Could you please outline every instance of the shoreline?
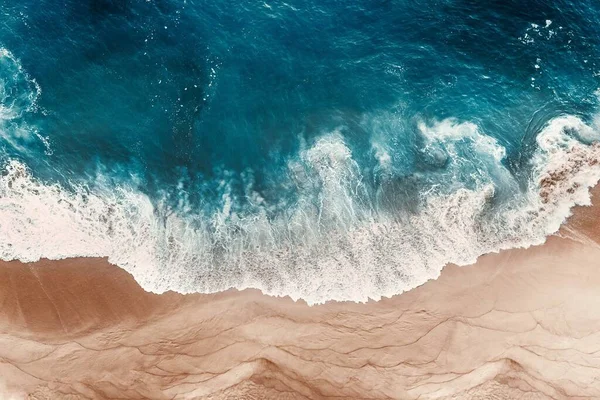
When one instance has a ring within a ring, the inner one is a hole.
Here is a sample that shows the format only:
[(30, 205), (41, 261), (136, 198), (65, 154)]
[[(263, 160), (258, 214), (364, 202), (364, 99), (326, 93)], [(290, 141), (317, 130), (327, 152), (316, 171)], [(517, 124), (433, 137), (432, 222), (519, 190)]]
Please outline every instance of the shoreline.
[(594, 224), (600, 219), (600, 189), (595, 188), (592, 207), (576, 207), (572, 217), (542, 245), (482, 255), (473, 266), (446, 265), (439, 277), (402, 294), (365, 303), (333, 302), (310, 306), (305, 302), (265, 295), (255, 289), (231, 290), (214, 294), (183, 295), (171, 292), (160, 295), (145, 292), (128, 272), (101, 259), (71, 259), (24, 264), (17, 261), (0, 263), (0, 394), (17, 398), (49, 399), (160, 398), (190, 399), (261, 398), (363, 398), (376, 399), (499, 398), (556, 399), (600, 397), (600, 361), (594, 357), (600, 350), (600, 249), (600, 233)]
[[(558, 230), (575, 205), (589, 204), (589, 188), (600, 180), (600, 147), (598, 143), (586, 144), (568, 133), (574, 131), (584, 136), (593, 136), (593, 129), (577, 116), (565, 115), (551, 119), (536, 137), (537, 148), (532, 156), (527, 188), (513, 197), (501, 198), (515, 192), (498, 193), (498, 209), (494, 207), (497, 186), (490, 183), (435, 193), (414, 193), (420, 200), (417, 212), (371, 219), (361, 213), (347, 213), (354, 201), (344, 190), (340, 199), (334, 190), (326, 203), (349, 200), (345, 207), (333, 207), (330, 214), (326, 209), (305, 210), (288, 221), (249, 217), (199, 218), (197, 230), (193, 219), (169, 211), (161, 223), (162, 205), (158, 210), (148, 196), (134, 188), (121, 187), (116, 198), (101, 189), (86, 194), (79, 189), (73, 191), (37, 180), (27, 166), (15, 160), (10, 161), (0, 182), (3, 222), (1, 232), (6, 238), (0, 247), (3, 259), (35, 261), (43, 256), (53, 260), (84, 255), (103, 255), (132, 274), (145, 290), (156, 293), (172, 290), (182, 293), (215, 293), (232, 289), (257, 288), (267, 294), (303, 299), (311, 305), (329, 301), (360, 301), (377, 300), (407, 291), (439, 276), (441, 270), (448, 262), (468, 266), (483, 254), (542, 243), (549, 234)], [(475, 124), (450, 122), (452, 130), (468, 127), (469, 135), (480, 135)], [(322, 229), (312, 229), (312, 219), (324, 212), (328, 215)], [(508, 180), (507, 187), (519, 184), (501, 164), (498, 169)], [(210, 229), (210, 221), (221, 221)], [(340, 222), (342, 230), (333, 229)], [(339, 138), (341, 147), (348, 150)]]

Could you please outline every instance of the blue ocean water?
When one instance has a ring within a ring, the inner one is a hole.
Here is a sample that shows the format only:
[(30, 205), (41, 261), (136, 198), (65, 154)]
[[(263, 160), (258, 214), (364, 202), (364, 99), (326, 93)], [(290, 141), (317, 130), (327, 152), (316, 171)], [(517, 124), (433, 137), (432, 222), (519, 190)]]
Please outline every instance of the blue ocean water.
[[(207, 291), (251, 287), (316, 303), (330, 299), (363, 300), (399, 293), (436, 276), (446, 262), (469, 263), (482, 253), (538, 243), (559, 227), (573, 205), (588, 203), (587, 188), (598, 180), (596, 140), (600, 139), (598, 111), (600, 80), (600, 3), (591, 0), (575, 1), (374, 0), (366, 1), (246, 1), (236, 4), (221, 1), (163, 0), (5, 0), (0, 3), (0, 161), (4, 171), (0, 183), (0, 256), (4, 259), (34, 260), (41, 257), (104, 256), (125, 268), (148, 290)], [(562, 177), (552, 185), (544, 178)]]

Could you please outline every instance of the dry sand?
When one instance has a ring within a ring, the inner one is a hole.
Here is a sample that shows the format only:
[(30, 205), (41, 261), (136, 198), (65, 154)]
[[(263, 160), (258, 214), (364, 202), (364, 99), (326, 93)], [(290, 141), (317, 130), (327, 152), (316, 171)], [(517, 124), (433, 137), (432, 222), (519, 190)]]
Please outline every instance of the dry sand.
[(600, 398), (600, 233), (596, 227), (600, 219), (600, 207), (578, 208), (573, 219), (544, 245), (483, 256), (475, 265), (464, 267), (446, 266), (440, 278), (399, 296), (368, 304), (334, 303), (311, 307), (287, 298), (272, 298), (251, 290), (210, 295), (156, 295), (144, 292), (128, 273), (100, 259), (74, 259), (33, 263), (5, 262), (0, 265), (0, 398), (68, 399), (280, 399), (364, 398), (369, 399), (533, 399)]

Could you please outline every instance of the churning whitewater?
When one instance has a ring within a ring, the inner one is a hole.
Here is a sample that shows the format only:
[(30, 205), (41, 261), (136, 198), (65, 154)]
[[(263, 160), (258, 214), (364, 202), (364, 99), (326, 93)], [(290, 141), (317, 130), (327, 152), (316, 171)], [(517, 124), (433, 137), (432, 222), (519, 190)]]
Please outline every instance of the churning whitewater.
[[(337, 132), (326, 134), (288, 163), (288, 180), (298, 193), (298, 200), (286, 210), (273, 214), (274, 205), (267, 204), (253, 188), (251, 178), (246, 182), (245, 195), (250, 204), (243, 209), (237, 206), (226, 181), (222, 182), (220, 209), (210, 215), (197, 214), (181, 192), (177, 206), (169, 206), (166, 198), (156, 202), (130, 184), (115, 183), (100, 171), (88, 185), (74, 184), (68, 189), (57, 184), (45, 184), (35, 179), (25, 165), (15, 160), (8, 161), (0, 181), (0, 254), (4, 260), (34, 261), (43, 257), (53, 259), (81, 256), (108, 256), (110, 261), (128, 270), (146, 290), (157, 292), (172, 290), (184, 293), (221, 291), (230, 288), (257, 288), (269, 294), (302, 298), (311, 303), (338, 300), (364, 301), (397, 294), (437, 277), (445, 263), (469, 264), (484, 253), (542, 243), (546, 236), (556, 231), (567, 216), (572, 206), (590, 204), (588, 189), (600, 179), (600, 147), (584, 143), (599, 139), (597, 130), (571, 115), (551, 120), (537, 137), (538, 148), (532, 159), (532, 176), (526, 191), (509, 199), (496, 201), (498, 189), (493, 182), (515, 189), (519, 185), (502, 164), (506, 152), (496, 141), (481, 133), (476, 125), (449, 120), (418, 126), (432, 158), (445, 158), (446, 167), (434, 183), (423, 177), (425, 189), (415, 195), (413, 206), (409, 209), (374, 200), (386, 190), (388, 156), (378, 147), (380, 190), (372, 194), (343, 139)], [(466, 147), (476, 158), (469, 160), (457, 156), (460, 147)], [(467, 187), (461, 173), (470, 169), (472, 184)]]
[[(540, 244), (564, 222), (573, 206), (590, 204), (589, 189), (600, 180), (600, 126), (598, 88), (600, 84), (600, 7), (594, 3), (582, 9), (569, 2), (556, 7), (543, 2), (513, 14), (518, 7), (462, 7), (458, 1), (431, 1), (422, 10), (404, 2), (249, 3), (222, 13), (218, 2), (202, 8), (194, 2), (152, 1), (121, 5), (67, 1), (64, 7), (52, 7), (53, 0), (43, 0), (41, 9), (32, 2), (0, 6), (0, 15), (8, 15), (0, 29), (0, 259), (28, 261), (99, 255), (129, 271), (147, 291), (208, 292), (255, 287), (268, 294), (305, 299), (310, 305), (331, 300), (365, 301), (398, 294), (437, 277), (446, 263), (469, 264), (485, 253)], [(39, 20), (49, 21), (42, 31)]]

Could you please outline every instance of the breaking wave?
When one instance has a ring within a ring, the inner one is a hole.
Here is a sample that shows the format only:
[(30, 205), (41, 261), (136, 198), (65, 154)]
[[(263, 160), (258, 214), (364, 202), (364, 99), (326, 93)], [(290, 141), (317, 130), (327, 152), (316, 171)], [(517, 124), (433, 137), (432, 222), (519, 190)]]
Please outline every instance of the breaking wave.
[[(21, 161), (9, 160), (0, 179), (0, 257), (5, 260), (35, 261), (43, 257), (53, 259), (81, 256), (103, 256), (130, 272), (146, 290), (160, 293), (172, 289), (181, 293), (222, 291), (231, 288), (257, 288), (268, 294), (301, 298), (312, 304), (332, 300), (366, 301), (400, 293), (437, 277), (446, 263), (470, 264), (481, 254), (542, 243), (548, 235), (558, 230), (574, 205), (590, 205), (589, 188), (600, 180), (600, 152), (598, 128), (568, 114), (549, 121), (537, 136), (537, 148), (531, 160), (530, 175), (524, 191), (504, 164), (506, 150), (494, 139), (484, 134), (475, 123), (448, 120), (418, 124), (424, 158), (441, 167), (433, 172), (415, 173), (410, 176), (418, 190), (405, 202), (383, 201), (396, 186), (390, 174), (381, 173), (380, 183), (373, 190), (340, 132), (335, 131), (324, 135), (287, 162), (287, 178), (298, 198), (284, 205), (269, 204), (254, 187), (250, 177), (245, 182), (243, 207), (223, 180), (219, 208), (209, 213), (196, 209), (182, 190), (175, 206), (165, 198), (157, 202), (131, 183), (116, 183), (101, 171), (89, 185), (72, 183), (69, 187), (38, 181)], [(374, 158), (383, 171), (390, 167), (390, 155), (384, 143), (374, 144)]]

